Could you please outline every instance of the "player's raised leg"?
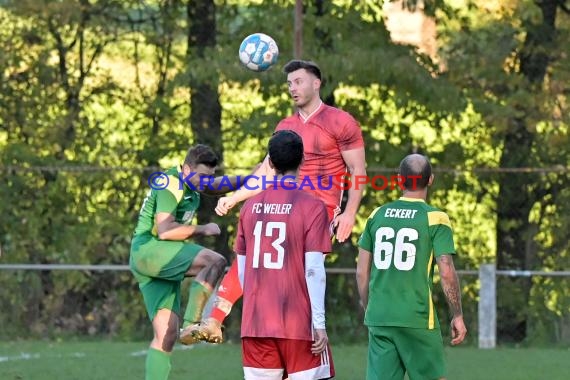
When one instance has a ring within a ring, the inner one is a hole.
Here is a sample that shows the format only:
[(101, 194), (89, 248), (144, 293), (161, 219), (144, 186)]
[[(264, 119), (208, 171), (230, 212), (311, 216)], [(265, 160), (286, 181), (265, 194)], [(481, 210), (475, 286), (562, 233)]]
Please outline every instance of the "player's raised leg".
[(209, 249), (203, 248), (198, 254), (187, 271), (185, 276), (195, 276), (194, 280), (190, 286), (188, 304), (183, 317), (183, 329), (180, 335), (180, 341), (184, 344), (191, 344), (195, 342), (193, 331), (198, 328), (201, 320), (204, 307), (223, 273), (226, 263), (225, 257)]
[(217, 290), (212, 310), (209, 315), (202, 322), (197, 328), (193, 329), (193, 334), (194, 338), (200, 340), (212, 343), (221, 343), (223, 340), (221, 328), (223, 322), (230, 312), (233, 305), (242, 295), (242, 289), (239, 281), (236, 262), (235, 259), (229, 270), (222, 280)]

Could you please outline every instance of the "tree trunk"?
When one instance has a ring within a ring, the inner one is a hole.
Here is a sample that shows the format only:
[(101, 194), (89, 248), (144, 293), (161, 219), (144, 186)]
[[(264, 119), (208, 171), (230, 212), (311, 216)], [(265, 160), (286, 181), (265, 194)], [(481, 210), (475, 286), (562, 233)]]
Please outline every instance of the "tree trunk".
[[(497, 269), (533, 269), (536, 254), (533, 243), (536, 230), (529, 222), (529, 214), (537, 199), (531, 183), (535, 178), (522, 174), (510, 174), (502, 177), (497, 209)], [(529, 27), (523, 49), (520, 54), (521, 72), (534, 93), (540, 93), (550, 59), (546, 46), (554, 42), (555, 30), (555, 22), (558, 0), (544, 0), (538, 4), (542, 12), (542, 23)], [(497, 333), (500, 341), (523, 341), (527, 334), (526, 328), (528, 316), (527, 309), (531, 287), (530, 278), (515, 277), (505, 281), (499, 288)], [(532, 104), (519, 106), (519, 115), (511, 120), (508, 131), (504, 137), (504, 147), (500, 163), (503, 168), (511, 168), (532, 166), (532, 148), (535, 138), (534, 125), (530, 125), (531, 115), (536, 114)]]
[[(213, 0), (193, 0), (187, 2), (187, 11), (189, 27), (188, 38), (188, 61), (190, 69), (190, 97), (191, 113), (190, 122), (194, 138), (194, 144), (200, 143), (210, 145), (223, 161), (223, 146), (221, 126), (221, 105), (219, 101), (218, 86), (218, 74), (208, 76), (208, 80), (199, 77), (200, 67), (205, 68), (208, 63), (204, 61), (204, 54), (206, 49), (216, 47), (216, 8)], [(214, 216), (214, 209), (217, 203), (217, 198), (204, 196), (197, 214), (198, 224), (204, 224), (210, 222)], [(228, 234), (227, 229), (221, 228), (221, 235), (213, 239), (200, 239), (206, 245), (221, 253), (228, 253)]]

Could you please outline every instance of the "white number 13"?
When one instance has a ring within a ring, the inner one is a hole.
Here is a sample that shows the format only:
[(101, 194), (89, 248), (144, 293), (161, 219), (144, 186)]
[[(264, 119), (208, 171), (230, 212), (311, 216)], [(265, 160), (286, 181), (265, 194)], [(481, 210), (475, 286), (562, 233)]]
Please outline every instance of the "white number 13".
[[(380, 270), (384, 270), (390, 267), (393, 256), (394, 267), (399, 270), (408, 271), (412, 269), (415, 263), (416, 253), (416, 246), (410, 242), (418, 239), (418, 234), (417, 230), (410, 228), (402, 228), (395, 234), (394, 228), (386, 227), (382, 227), (377, 230), (375, 236), (374, 255), (374, 265)], [(394, 238), (394, 234), (396, 237), (394, 244), (386, 240)]]
[[(277, 237), (272, 241), (272, 245), (275, 249), (277, 254), (275, 262), (272, 259), (274, 254), (267, 252), (263, 252), (263, 260), (262, 267), (269, 269), (283, 269), (284, 253), (284, 249), (281, 244), (285, 240), (286, 230), (286, 224), (283, 222), (268, 222), (265, 226), (264, 236), (273, 238), (274, 230), (277, 230)], [(259, 268), (261, 240), (262, 235), (263, 223), (262, 221), (257, 221), (253, 232), (255, 240), (254, 243), (253, 259), (252, 268)]]

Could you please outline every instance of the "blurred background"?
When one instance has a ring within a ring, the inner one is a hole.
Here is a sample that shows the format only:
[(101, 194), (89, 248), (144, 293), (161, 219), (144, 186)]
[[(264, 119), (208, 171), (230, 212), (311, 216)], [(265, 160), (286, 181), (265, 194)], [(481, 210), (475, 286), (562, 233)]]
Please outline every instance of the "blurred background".
[[(391, 1), (309, 0), (156, 0), (0, 0), (0, 289), (0, 340), (32, 339), (109, 338), (118, 341), (149, 341), (152, 334), (137, 285), (127, 268), (131, 237), (150, 173), (181, 162), (187, 149), (194, 143), (210, 144), (224, 160), (219, 174), (245, 174), (265, 156), (264, 147), (278, 121), (293, 111), (281, 66), (295, 57), (317, 61), (323, 72), (322, 100), (350, 112), (361, 124), (365, 140), (368, 175), (391, 175), (405, 154), (417, 152), (429, 155), (437, 176), (428, 201), (449, 213), (455, 233), (465, 316), (470, 333), (467, 344), (477, 348), (479, 335), (480, 265), (491, 264), (496, 270), (496, 297), (482, 320), (493, 326), (494, 345), (510, 347), (570, 347), (570, 192), (569, 187), (570, 1), (558, 0), (419, 0)], [(359, 307), (354, 274), (357, 239), (372, 209), (399, 196), (397, 189), (380, 191), (367, 187), (352, 240), (336, 247), (328, 259), (327, 307), (330, 333), (341, 342), (365, 343), (367, 337)], [(240, 65), (237, 53), (242, 38), (258, 31), (274, 37), (281, 51), (278, 64), (265, 73), (254, 73)], [(222, 228), (222, 237), (201, 241), (231, 259), (238, 211), (222, 219), (213, 213), (215, 197), (204, 200), (196, 222), (217, 221)], [(226, 322), (225, 334), (230, 341), (239, 341), (240, 304)], [(437, 283), (436, 301), (443, 330), (447, 335), (448, 308)]]

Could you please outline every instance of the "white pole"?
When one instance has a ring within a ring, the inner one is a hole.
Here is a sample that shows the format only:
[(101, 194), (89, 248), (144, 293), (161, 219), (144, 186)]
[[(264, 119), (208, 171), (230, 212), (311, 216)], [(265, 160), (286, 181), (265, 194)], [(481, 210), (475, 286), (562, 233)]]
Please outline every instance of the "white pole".
[(480, 290), (479, 295), (478, 313), (479, 335), (479, 348), (488, 349), (495, 348), (496, 344), (496, 269), (495, 264), (482, 264), (479, 269)]

